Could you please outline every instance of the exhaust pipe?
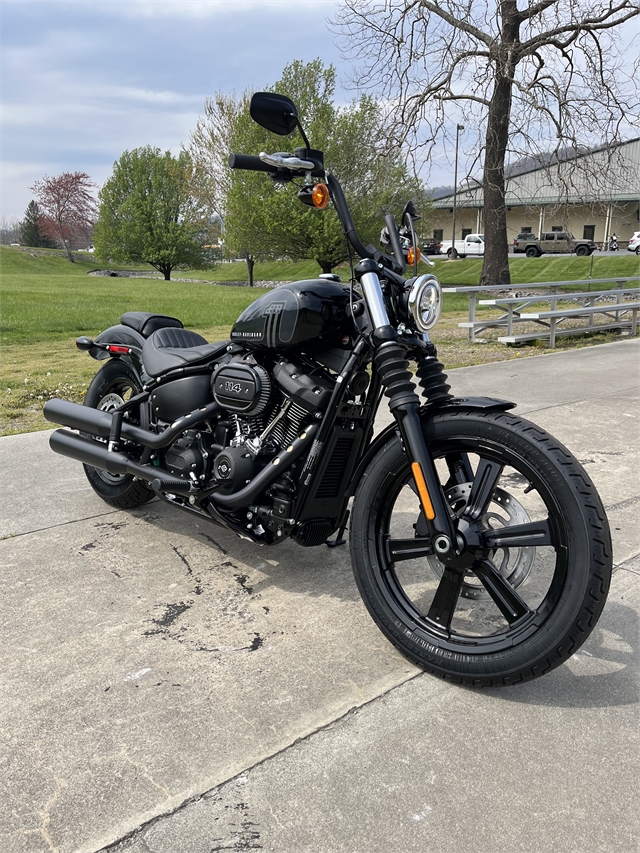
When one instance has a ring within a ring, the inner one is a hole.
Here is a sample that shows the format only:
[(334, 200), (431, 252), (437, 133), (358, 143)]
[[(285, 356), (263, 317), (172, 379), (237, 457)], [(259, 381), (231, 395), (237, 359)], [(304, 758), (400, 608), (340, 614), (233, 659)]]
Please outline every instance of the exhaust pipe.
[[(112, 474), (129, 474), (146, 481), (157, 491), (177, 493), (193, 493), (195, 484), (162, 471), (154, 466), (140, 464), (121, 452), (108, 450), (108, 444), (60, 428), (51, 434), (49, 442), (52, 451)], [(208, 498), (217, 509), (231, 511), (246, 507), (305, 452), (311, 448), (318, 425), (313, 424), (301, 432), (299, 436), (273, 459), (241, 490), (232, 494), (212, 493)], [(110, 413), (55, 399), (45, 403), (44, 412), (47, 420), (107, 438), (110, 434), (112, 417)], [(221, 408), (214, 402), (179, 419), (159, 435), (154, 434), (122, 421), (121, 437), (154, 449), (168, 446), (186, 429), (211, 417)]]
[(313, 424), (304, 430), (290, 445), (267, 464), (258, 475), (253, 478), (249, 484), (239, 491), (229, 495), (216, 492), (210, 495), (209, 499), (217, 509), (228, 510), (236, 510), (247, 506), (278, 477), (293, 464), (300, 455), (311, 447), (318, 428), (318, 424)]
[(155, 466), (141, 465), (122, 453), (107, 450), (107, 445), (65, 430), (57, 430), (52, 433), (49, 442), (51, 448), (57, 453), (88, 465), (108, 472), (115, 475), (120, 474), (129, 474), (150, 483), (153, 489), (177, 493), (188, 493), (192, 491), (192, 485), (189, 481), (174, 477), (158, 470)]
[[(58, 399), (53, 399), (46, 402), (42, 412), (47, 421), (104, 438), (110, 437), (113, 417), (112, 413), (95, 409), (82, 405)], [(175, 441), (184, 430), (197, 425), (218, 413), (221, 409), (216, 402), (212, 402), (181, 417), (159, 434), (153, 433), (129, 423), (125, 420), (122, 421), (120, 434), (122, 438), (153, 449), (160, 449), (168, 446)]]

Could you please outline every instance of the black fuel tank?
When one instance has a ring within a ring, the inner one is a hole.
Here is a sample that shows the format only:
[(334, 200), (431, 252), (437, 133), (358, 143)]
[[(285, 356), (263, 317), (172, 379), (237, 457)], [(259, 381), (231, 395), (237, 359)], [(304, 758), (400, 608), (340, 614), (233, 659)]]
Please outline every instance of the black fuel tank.
[(339, 343), (344, 336), (350, 333), (352, 326), (348, 313), (349, 293), (347, 288), (337, 283), (321, 279), (301, 281), (279, 286), (256, 300), (238, 318), (231, 332), (231, 340), (263, 348), (285, 349), (303, 345), (310, 345), (315, 349), (326, 349)]

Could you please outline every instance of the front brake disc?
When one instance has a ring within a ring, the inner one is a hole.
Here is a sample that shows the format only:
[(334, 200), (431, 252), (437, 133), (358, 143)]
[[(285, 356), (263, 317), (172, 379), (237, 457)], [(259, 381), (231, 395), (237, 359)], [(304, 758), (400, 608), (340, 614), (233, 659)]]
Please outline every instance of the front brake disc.
[[(491, 502), (487, 511), (481, 519), (485, 526), (495, 529), (529, 523), (531, 519), (521, 504), (510, 493), (496, 486), (493, 493)], [(501, 575), (507, 579), (512, 587), (516, 588), (524, 582), (530, 573), (535, 556), (535, 547), (497, 548), (491, 555), (491, 559)], [(460, 515), (466, 507), (471, 489), (471, 482), (454, 486), (446, 491), (446, 497), (456, 516)], [(461, 591), (462, 597), (478, 600), (489, 599), (489, 594), (473, 572), (468, 571), (465, 575)], [(444, 566), (434, 554), (427, 557), (431, 569), (438, 578), (442, 577)], [(494, 504), (497, 509), (491, 509)]]

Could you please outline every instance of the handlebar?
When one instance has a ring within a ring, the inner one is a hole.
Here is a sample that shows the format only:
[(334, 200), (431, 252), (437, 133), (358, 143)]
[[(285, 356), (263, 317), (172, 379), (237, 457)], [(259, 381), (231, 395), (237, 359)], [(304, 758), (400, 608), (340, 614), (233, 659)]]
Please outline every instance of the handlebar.
[(316, 166), (312, 161), (304, 160), (294, 156), (287, 156), (276, 154), (271, 155), (261, 152), (258, 158), (262, 161), (278, 168), (284, 168), (293, 171), (301, 170), (308, 171), (312, 171)]
[(264, 162), (259, 157), (252, 155), (230, 153), (228, 160), (229, 167), (233, 169), (248, 170), (270, 173), (272, 174), (277, 172), (277, 167)]
[[(404, 271), (405, 265), (397, 259), (380, 251), (373, 245), (364, 246), (356, 230), (342, 189), (336, 178), (327, 171), (325, 175), (332, 199), (348, 240), (360, 258), (371, 258), (393, 272), (401, 275)], [(308, 166), (314, 166), (314, 173), (318, 175), (323, 168), (321, 164), (303, 160), (297, 157), (286, 157), (280, 154), (268, 155), (263, 153), (259, 156), (230, 153), (228, 161), (230, 168), (264, 172), (273, 175), (281, 174), (285, 170), (294, 172), (309, 171)], [(389, 233), (394, 233), (399, 244), (395, 222)], [(401, 249), (397, 252), (394, 245), (394, 253), (404, 260)], [(272, 163), (266, 162), (267, 157)]]
[(400, 242), (399, 232), (394, 218), (392, 214), (387, 214), (385, 217), (385, 221), (394, 255), (397, 262), (401, 268), (403, 274), (406, 268), (406, 263)]

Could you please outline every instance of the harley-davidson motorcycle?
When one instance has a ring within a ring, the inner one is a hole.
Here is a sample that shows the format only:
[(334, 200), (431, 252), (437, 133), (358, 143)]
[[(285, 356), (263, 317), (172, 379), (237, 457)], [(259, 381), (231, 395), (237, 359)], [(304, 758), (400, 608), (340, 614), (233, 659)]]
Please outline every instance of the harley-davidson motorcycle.
[[(253, 302), (238, 318), (227, 341), (210, 343), (174, 318), (141, 312), (129, 312), (95, 339), (79, 337), (77, 346), (105, 364), (92, 381), (83, 405), (53, 399), (44, 405), (47, 420), (71, 428), (52, 432), (51, 449), (81, 462), (94, 491), (111, 506), (129, 510), (157, 497), (267, 547), (290, 538), (303, 547), (341, 545), (348, 525), (354, 576), (365, 604), (382, 633), (411, 661), (433, 674), (471, 685), (513, 684), (534, 678), (565, 662), (592, 632), (605, 603), (612, 567), (612, 550), (607, 519), (594, 485), (576, 459), (547, 432), (510, 412), (515, 404), (498, 398), (453, 396), (429, 335), (440, 315), (441, 289), (433, 274), (417, 274), (416, 208), (408, 203), (399, 229), (390, 214), (385, 221), (390, 253), (361, 243), (337, 177), (325, 169), (322, 152), (311, 148), (291, 99), (272, 93), (256, 93), (251, 102), (251, 117), (266, 129), (284, 136), (298, 129), (305, 144), (292, 154), (229, 155), (230, 168), (259, 171), (282, 183), (298, 180), (300, 201), (321, 208), (333, 203), (351, 252), (360, 257), (347, 284), (333, 274), (276, 287)], [(373, 422), (384, 396), (393, 417), (392, 425), (375, 435)], [(415, 256), (413, 276), (407, 279), (405, 242)]]

